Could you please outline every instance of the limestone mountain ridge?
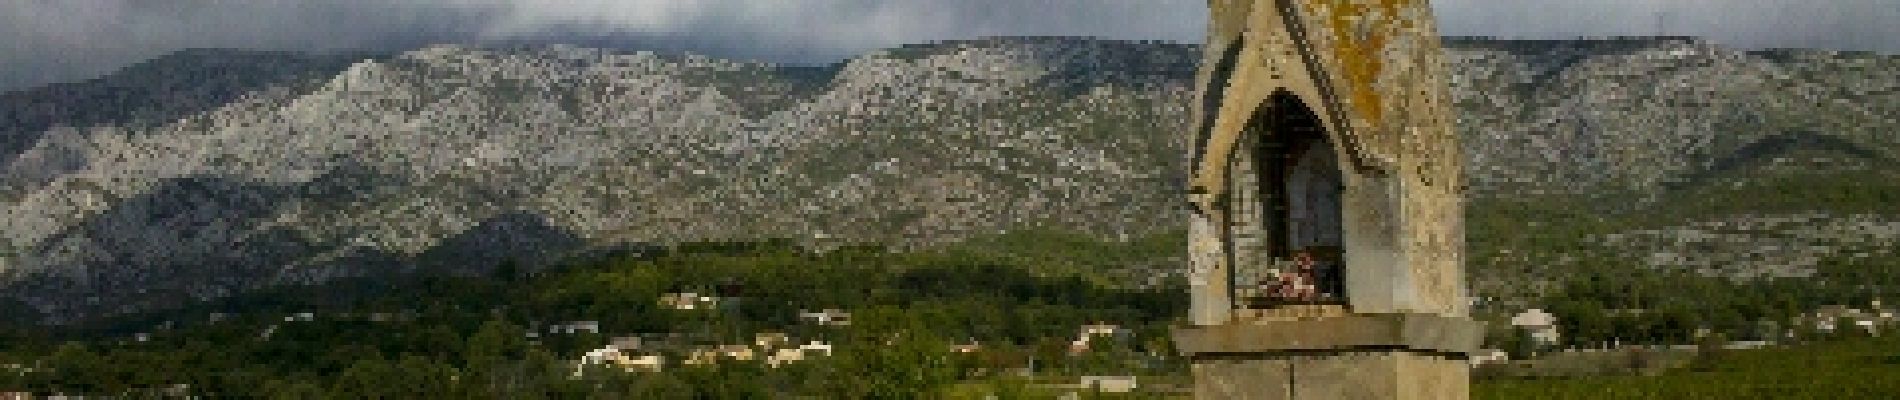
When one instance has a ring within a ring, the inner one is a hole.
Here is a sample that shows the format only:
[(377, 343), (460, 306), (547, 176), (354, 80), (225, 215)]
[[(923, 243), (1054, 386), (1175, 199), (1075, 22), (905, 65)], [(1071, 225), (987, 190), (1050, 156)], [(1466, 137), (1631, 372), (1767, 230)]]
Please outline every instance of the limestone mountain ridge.
[[(828, 66), (787, 66), (698, 56), (560, 46), (489, 48), (445, 45), (392, 54), (314, 55), (198, 49), (165, 56), (96, 80), (0, 94), (0, 280), (11, 298), (54, 321), (179, 304), (264, 287), (415, 268), (480, 271), (510, 259), (535, 264), (616, 248), (693, 241), (787, 238), (816, 243), (880, 242), (914, 248), (1018, 229), (1048, 227), (1119, 239), (1172, 231), (1180, 224), (1187, 113), (1200, 48), (1191, 45), (1068, 38), (990, 38), (878, 50)], [(1821, 51), (1738, 51), (1690, 39), (1531, 42), (1451, 39), (1446, 42), (1471, 191), (1481, 197), (1612, 191), (1648, 193), (1724, 179), (1779, 163), (1823, 163), (1828, 168), (1885, 171), (1898, 152), (1896, 57)]]

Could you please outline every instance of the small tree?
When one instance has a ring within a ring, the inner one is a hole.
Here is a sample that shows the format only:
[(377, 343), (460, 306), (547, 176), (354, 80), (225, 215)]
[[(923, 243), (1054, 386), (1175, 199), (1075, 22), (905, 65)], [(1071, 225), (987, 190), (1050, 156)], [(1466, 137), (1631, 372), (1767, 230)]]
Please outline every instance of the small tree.
[(1537, 354), (1537, 349), (1535, 341), (1528, 330), (1515, 327), (1509, 330), (1509, 333), (1501, 336), (1497, 345), (1503, 350), (1507, 352), (1511, 358), (1519, 360), (1531, 358)]

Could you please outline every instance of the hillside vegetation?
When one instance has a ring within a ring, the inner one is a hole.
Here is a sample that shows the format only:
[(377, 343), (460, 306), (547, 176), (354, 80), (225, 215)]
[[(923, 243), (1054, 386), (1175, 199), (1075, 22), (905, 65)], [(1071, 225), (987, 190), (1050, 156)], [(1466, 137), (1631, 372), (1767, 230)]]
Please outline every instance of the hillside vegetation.
[(1574, 399), (1607, 400), (1692, 399), (1885, 399), (1900, 391), (1900, 337), (1888, 336), (1876, 338), (1859, 338), (1783, 348), (1727, 352), (1703, 367), (1672, 370), (1656, 376), (1611, 376), (1580, 378), (1522, 380), (1504, 379), (1475, 382), (1473, 386), (1472, 399), (1551, 400)]
[[(1167, 327), (1185, 313), (1184, 283), (1176, 281), (1146, 291), (1103, 287), (1073, 275), (1037, 274), (1030, 265), (968, 256), (974, 248), (895, 254), (877, 248), (851, 247), (817, 253), (782, 242), (725, 242), (684, 245), (535, 273), (505, 268), (486, 276), (411, 275), (341, 280), (320, 285), (262, 291), (164, 313), (131, 316), (50, 331), (15, 326), (0, 337), (0, 387), (38, 392), (95, 395), (181, 393), (219, 397), (282, 397), (516, 398), (533, 397), (738, 398), (798, 394), (837, 398), (918, 398), (953, 389), (957, 382), (1015, 382), (1004, 373), (1034, 361), (1038, 375), (1067, 376), (1137, 372), (1152, 376), (1180, 375), (1182, 366), (1168, 355)], [(835, 345), (833, 355), (771, 368), (758, 361), (727, 360), (711, 366), (680, 365), (687, 348), (750, 343), (760, 332), (784, 332), (799, 342), (816, 341)], [(643, 335), (672, 360), (663, 372), (638, 373), (599, 368), (582, 379), (571, 379), (580, 355), (617, 337)], [(1020, 249), (1043, 245), (1144, 257), (1157, 254), (1127, 251), (1117, 243), (1082, 242), (1057, 236), (1018, 235), (1009, 237)], [(1102, 339), (1089, 353), (1069, 353), (1079, 326), (1103, 322), (1118, 324), (1134, 332), (1125, 340)], [(682, 311), (661, 306), (661, 295), (680, 290), (736, 298), (736, 306)], [(821, 326), (798, 320), (800, 311), (832, 308), (850, 311), (850, 326)], [(598, 321), (599, 331), (557, 335), (545, 326), (579, 320)], [(980, 353), (953, 353), (952, 344), (982, 344)], [(1087, 258), (1072, 258), (1077, 267), (1094, 262)]]

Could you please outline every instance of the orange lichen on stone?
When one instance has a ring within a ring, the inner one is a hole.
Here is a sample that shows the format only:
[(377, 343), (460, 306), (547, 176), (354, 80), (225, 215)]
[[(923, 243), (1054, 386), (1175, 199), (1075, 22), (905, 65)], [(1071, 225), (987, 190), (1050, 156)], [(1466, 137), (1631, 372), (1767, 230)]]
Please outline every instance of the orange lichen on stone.
[(1349, 0), (1333, 2), (1328, 9), (1320, 12), (1326, 16), (1331, 33), (1330, 41), (1344, 82), (1347, 86), (1349, 100), (1354, 108), (1371, 121), (1382, 121), (1385, 107), (1379, 88), (1374, 86), (1384, 71), (1385, 55), (1393, 30), (1403, 29), (1406, 21), (1402, 21), (1400, 10), (1411, 2), (1403, 0)]

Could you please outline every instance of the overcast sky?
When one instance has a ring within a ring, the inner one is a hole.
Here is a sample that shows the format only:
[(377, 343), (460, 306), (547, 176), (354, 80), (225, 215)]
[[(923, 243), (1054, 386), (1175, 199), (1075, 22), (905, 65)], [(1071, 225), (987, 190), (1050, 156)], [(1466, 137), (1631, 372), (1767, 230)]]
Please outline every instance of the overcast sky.
[[(204, 47), (311, 50), (408, 49), (431, 43), (577, 42), (792, 63), (829, 63), (869, 49), (937, 40), (1004, 35), (1091, 36), (1198, 43), (1205, 32), (1205, 0), (551, 0), (529, 1), (473, 0), (0, 0), (0, 91), (93, 77), (128, 64), (185, 48)], [(1446, 35), (1534, 38), (1659, 34), (1703, 36), (1719, 43), (1743, 47), (1799, 47), (1900, 52), (1900, 0), (1436, 0), (1441, 29)]]

